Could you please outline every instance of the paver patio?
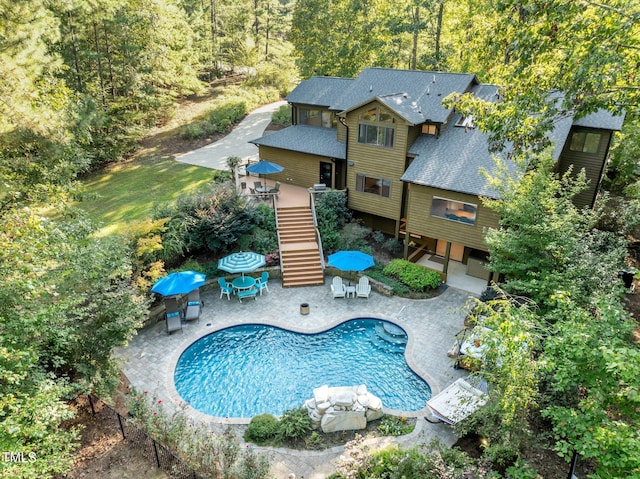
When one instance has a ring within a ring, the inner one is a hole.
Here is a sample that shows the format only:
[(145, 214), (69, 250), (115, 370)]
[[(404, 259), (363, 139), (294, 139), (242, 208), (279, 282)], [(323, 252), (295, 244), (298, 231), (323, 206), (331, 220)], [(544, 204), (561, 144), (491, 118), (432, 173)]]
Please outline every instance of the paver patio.
[[(123, 361), (123, 371), (135, 388), (154, 394), (166, 404), (177, 406), (183, 402), (174, 386), (173, 373), (182, 351), (199, 338), (222, 328), (240, 324), (258, 323), (276, 326), (303, 333), (321, 332), (350, 319), (367, 317), (387, 320), (396, 323), (408, 333), (409, 339), (406, 352), (406, 359), (411, 368), (428, 382), (434, 395), (457, 379), (466, 375), (465, 371), (453, 369), (453, 361), (445, 354), (453, 343), (455, 334), (462, 329), (465, 314), (464, 307), (471, 294), (449, 286), (439, 297), (426, 300), (414, 300), (386, 296), (373, 292), (369, 298), (333, 299), (330, 290), (331, 277), (327, 276), (324, 286), (293, 288), (282, 288), (278, 280), (269, 280), (269, 291), (255, 301), (240, 302), (235, 298), (219, 298), (218, 287), (201, 293), (205, 306), (199, 322), (184, 323), (183, 333), (178, 332), (168, 335), (163, 320), (140, 331), (127, 348), (120, 349), (117, 354)], [(335, 471), (336, 460), (343, 451), (342, 446), (325, 451), (294, 451), (285, 449), (263, 448), (269, 452), (274, 477), (285, 477), (293, 471), (298, 478), (321, 479)], [(416, 429), (412, 434), (399, 438), (381, 438), (373, 440), (372, 446), (376, 448), (393, 442), (407, 444), (427, 443), (436, 437), (449, 446), (457, 440), (447, 425), (425, 422), (426, 409), (413, 414), (419, 418)], [(187, 407), (187, 412), (194, 420), (202, 421), (218, 432), (231, 423), (238, 428), (239, 440), (247, 420), (214, 418)], [(302, 315), (299, 308), (302, 303), (309, 304), (309, 315)]]

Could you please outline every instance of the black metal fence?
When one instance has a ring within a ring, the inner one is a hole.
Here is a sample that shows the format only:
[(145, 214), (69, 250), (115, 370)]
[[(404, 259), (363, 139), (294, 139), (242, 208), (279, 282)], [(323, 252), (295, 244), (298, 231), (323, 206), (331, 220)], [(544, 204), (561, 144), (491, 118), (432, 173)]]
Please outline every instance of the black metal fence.
[(114, 419), (118, 424), (123, 437), (126, 440), (147, 459), (173, 478), (178, 479), (202, 479), (193, 469), (188, 466), (178, 457), (167, 448), (150, 437), (146, 432), (135, 425), (132, 422), (110, 406), (94, 396), (88, 394), (88, 401), (93, 415), (95, 415), (95, 406), (99, 402), (101, 406), (111, 413)]

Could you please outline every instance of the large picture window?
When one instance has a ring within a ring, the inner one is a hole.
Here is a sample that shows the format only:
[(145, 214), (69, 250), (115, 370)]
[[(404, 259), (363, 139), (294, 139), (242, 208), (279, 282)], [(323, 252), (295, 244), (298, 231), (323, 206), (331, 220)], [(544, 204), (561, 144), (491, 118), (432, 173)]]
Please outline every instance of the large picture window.
[(368, 176), (362, 174), (356, 174), (356, 191), (361, 192), (368, 193), (384, 197), (389, 197), (390, 195), (391, 180)]
[(393, 126), (394, 120), (393, 116), (379, 107), (374, 107), (360, 114), (359, 119), (358, 142), (365, 144), (392, 148), (394, 143), (394, 134), (395, 130)]
[(475, 225), (477, 212), (477, 205), (434, 196), (432, 200), (431, 214), (432, 216), (471, 225)]

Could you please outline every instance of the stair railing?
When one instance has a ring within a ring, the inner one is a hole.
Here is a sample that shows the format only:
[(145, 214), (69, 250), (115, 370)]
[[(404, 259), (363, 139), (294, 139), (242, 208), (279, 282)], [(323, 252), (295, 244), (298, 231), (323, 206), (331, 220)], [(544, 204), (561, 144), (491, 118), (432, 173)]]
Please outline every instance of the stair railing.
[(273, 204), (275, 220), (275, 224), (277, 237), (279, 258), (279, 263), (281, 275), (282, 278), (283, 272), (283, 266), (281, 250), (281, 242), (279, 226), (278, 220), (277, 199), (277, 195), (273, 195)]
[(315, 196), (314, 192), (310, 190), (309, 192), (310, 196), (310, 207), (312, 214), (314, 229), (318, 246), (320, 258), (321, 265), (323, 272), (325, 269), (325, 265), (323, 249), (320, 232), (319, 231), (317, 220), (315, 202)]

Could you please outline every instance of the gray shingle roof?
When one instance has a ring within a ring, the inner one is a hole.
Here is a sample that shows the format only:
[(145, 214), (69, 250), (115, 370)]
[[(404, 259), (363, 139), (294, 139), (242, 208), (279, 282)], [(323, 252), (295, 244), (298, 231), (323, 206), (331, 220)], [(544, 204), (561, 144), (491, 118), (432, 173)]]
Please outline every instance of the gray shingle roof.
[(464, 128), (450, 125), (437, 137), (424, 135), (419, 137), (409, 149), (409, 153), (416, 156), (401, 178), (403, 181), (473, 195), (493, 197), (498, 197), (497, 192), (488, 185), (487, 181), (480, 172), (481, 167), (491, 172), (496, 168), (488, 148), (487, 137), (477, 129), (471, 129), (466, 132)]
[(249, 142), (261, 146), (265, 146), (311, 154), (319, 155), (339, 159), (346, 159), (346, 144), (336, 140), (336, 129), (324, 128), (305, 125), (294, 125), (279, 131), (271, 133)]
[[(427, 186), (474, 195), (498, 198), (499, 194), (494, 189), (490, 187), (486, 179), (480, 171), (483, 169), (489, 172), (496, 170), (493, 156), (489, 151), (488, 136), (476, 128), (466, 129), (455, 125), (460, 119), (462, 115), (456, 114), (442, 131), (439, 137), (423, 135), (419, 137), (409, 149), (408, 153), (416, 156), (401, 178), (404, 181)], [(483, 84), (472, 87), (474, 95), (490, 101), (497, 101), (496, 86)], [(512, 172), (516, 171), (515, 164), (507, 160), (507, 165)], [(508, 146), (501, 156), (504, 157), (508, 150)]]
[(616, 131), (620, 131), (624, 122), (625, 117), (625, 113), (616, 115), (606, 110), (601, 110), (576, 120), (572, 123), (576, 126), (613, 130)]
[(451, 93), (468, 91), (477, 80), (474, 74), (467, 74), (374, 68), (364, 69), (355, 79), (328, 77), (313, 77), (300, 83), (286, 98), (290, 103), (323, 106), (335, 111), (348, 111), (376, 98), (411, 123), (418, 124), (428, 121), (445, 122), (451, 111), (443, 107), (440, 101)]
[(409, 70), (400, 70), (376, 68), (370, 68), (362, 71), (331, 105), (331, 109), (339, 111), (349, 111), (375, 98), (379, 100), (413, 124), (419, 124), (426, 121), (445, 122), (451, 111), (443, 107), (441, 101), (448, 95), (455, 92), (461, 93), (469, 90), (477, 81), (475, 74), (466, 74)]
[(298, 84), (290, 93), (286, 98), (287, 102), (326, 107), (330, 107), (355, 80), (348, 78), (324, 77), (313, 77)]

